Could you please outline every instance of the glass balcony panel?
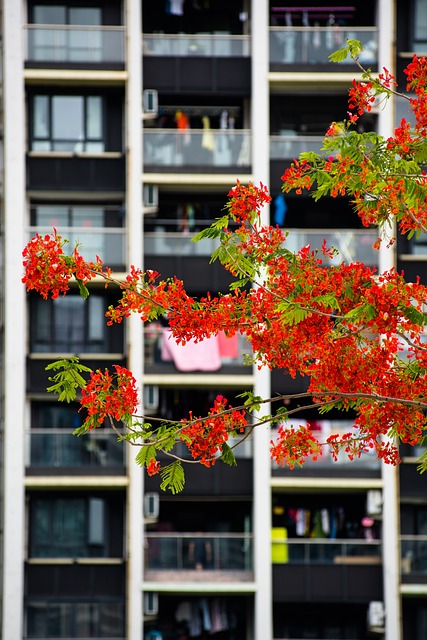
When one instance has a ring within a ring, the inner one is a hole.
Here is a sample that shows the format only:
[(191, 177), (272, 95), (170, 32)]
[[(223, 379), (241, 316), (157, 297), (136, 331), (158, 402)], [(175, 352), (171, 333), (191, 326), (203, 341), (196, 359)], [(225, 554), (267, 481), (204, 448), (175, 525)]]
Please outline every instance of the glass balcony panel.
[(145, 166), (159, 166), (180, 167), (191, 166), (224, 167), (249, 166), (251, 162), (251, 143), (249, 130), (231, 130), (225, 131), (188, 129), (184, 130), (152, 129), (146, 128), (143, 134), (143, 142), (144, 162)]
[(381, 560), (381, 542), (377, 540), (309, 540), (298, 540), (273, 538), (272, 543), (272, 552), (273, 564), (361, 564), (379, 564)]
[(401, 537), (401, 570), (403, 574), (427, 574), (427, 535), (421, 535), (413, 536), (405, 535)]
[[(328, 247), (334, 247), (340, 252), (326, 263), (329, 265), (339, 265), (343, 260), (347, 263), (355, 261), (362, 262), (370, 266), (378, 266), (378, 252), (374, 250), (372, 246), (378, 236), (378, 232), (374, 229), (350, 230), (290, 230), (284, 246), (295, 253), (309, 244), (313, 249), (320, 248), (325, 240)], [(187, 231), (177, 232), (167, 232), (168, 221), (159, 220), (154, 232), (145, 232), (144, 237), (144, 250), (146, 255), (210, 256), (219, 244), (216, 239), (205, 239), (195, 243), (191, 241), (195, 234)]]
[(111, 467), (120, 468), (125, 466), (125, 449), (123, 443), (117, 443), (117, 435), (111, 432), (103, 433), (91, 433), (82, 437), (73, 436), (71, 430), (35, 429), (27, 433), (27, 466), (32, 468), (43, 467), (53, 467), (57, 469), (72, 467)]
[[(375, 452), (366, 452), (362, 453), (360, 458), (349, 459), (348, 455), (344, 451), (340, 451), (336, 462), (332, 457), (327, 448), (325, 446), (323, 454), (314, 461), (309, 458), (304, 461), (304, 469), (313, 473), (318, 469), (345, 467), (356, 470), (361, 468), (372, 469), (379, 469), (380, 463)], [(313, 431), (313, 435), (321, 442), (325, 442), (330, 435), (335, 434), (342, 435), (353, 432), (356, 437), (357, 431), (350, 420), (324, 420), (308, 421), (304, 419), (291, 418), (286, 423), (290, 427), (307, 426)], [(272, 430), (272, 440), (276, 441), (276, 428)], [(275, 470), (283, 468), (272, 462), (273, 468)]]
[(96, 63), (124, 63), (124, 27), (78, 26), (47, 26), (39, 25), (27, 25), (27, 45), (26, 60), (30, 62), (83, 62), (87, 64)]
[(358, 261), (370, 266), (374, 266), (378, 267), (378, 262), (379, 258), (378, 251), (374, 250), (372, 246), (378, 236), (378, 231), (374, 229), (350, 230), (345, 229), (323, 230), (290, 230), (285, 246), (293, 252), (297, 252), (303, 247), (310, 245), (313, 249), (317, 248), (321, 248), (324, 239), (328, 247), (335, 247), (339, 253), (326, 263), (332, 265), (339, 265), (343, 261), (347, 263)]
[[(64, 253), (71, 254), (75, 246), (79, 245), (79, 251), (86, 261), (95, 261), (97, 256), (107, 259), (109, 264), (114, 265), (125, 265), (125, 230), (122, 228), (98, 228), (95, 232), (93, 228), (77, 227), (63, 227), (59, 226), (55, 228), (60, 236), (69, 240), (63, 247)], [(37, 233), (43, 235), (52, 233), (52, 227), (38, 227), (30, 227), (30, 237), (32, 237)]]
[(275, 135), (270, 137), (270, 160), (292, 160), (298, 157), (303, 152), (311, 152), (320, 153), (324, 140), (324, 136), (304, 136), (298, 135), (293, 131), (284, 131), (281, 135)]
[(209, 533), (205, 534), (189, 533), (174, 534), (152, 533), (146, 533), (146, 570), (196, 570), (200, 569), (220, 571), (252, 571), (252, 534), (221, 534)]
[[(329, 55), (341, 47), (345, 46), (347, 39), (356, 39), (362, 43), (363, 51), (359, 59), (362, 64), (372, 65), (377, 62), (378, 36), (378, 31), (376, 27), (351, 28), (334, 25), (332, 28), (327, 26), (301, 27), (286, 26), (278, 27), (270, 27), (270, 63), (277, 63), (285, 65), (305, 64), (322, 65), (330, 64)], [(336, 65), (338, 72), (343, 70), (341, 65)], [(343, 63), (352, 63), (352, 59), (348, 59)]]
[(246, 57), (250, 55), (250, 36), (234, 35), (223, 33), (210, 34), (206, 33), (192, 34), (177, 34), (171, 35), (162, 33), (160, 34), (143, 34), (143, 49), (144, 55), (167, 56), (177, 56), (188, 57), (192, 56), (213, 57)]

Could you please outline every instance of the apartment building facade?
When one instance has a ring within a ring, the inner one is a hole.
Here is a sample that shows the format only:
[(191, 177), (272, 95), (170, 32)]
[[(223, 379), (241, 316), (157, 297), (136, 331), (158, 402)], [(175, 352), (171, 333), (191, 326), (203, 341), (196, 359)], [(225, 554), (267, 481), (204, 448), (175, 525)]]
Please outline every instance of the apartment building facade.
[[(319, 149), (329, 122), (345, 117), (347, 89), (358, 72), (354, 64), (332, 65), (327, 56), (353, 37), (364, 44), (362, 62), (373, 69), (396, 69), (401, 87), (404, 62), (427, 49), (427, 9), (425, 1), (361, 0), (350, 5), (314, 0), (295, 6), (267, 0), (95, 0), (90, 2), (47, 0), (3, 0), (2, 34), (4, 121), (3, 276), (4, 325), (2, 637), (6, 640), (45, 638), (106, 638), (117, 640), (171, 640), (216, 637), (220, 640), (349, 639), (423, 640), (427, 636), (426, 479), (416, 472), (416, 452), (407, 451), (400, 469), (383, 467), (368, 455), (356, 463), (323, 461), (292, 472), (272, 466), (269, 455), (270, 430), (261, 428), (239, 451), (236, 469), (218, 463), (212, 470), (189, 464), (185, 489), (176, 497), (160, 491), (158, 477), (147, 478), (134, 462), (134, 448), (120, 444), (107, 428), (78, 439), (71, 435), (80, 418), (76, 405), (61, 406), (46, 393), (46, 365), (58, 356), (77, 355), (93, 368), (124, 364), (138, 377), (144, 414), (179, 419), (192, 410), (201, 414), (219, 392), (231, 401), (249, 387), (261, 395), (305, 390), (303, 380), (244, 366), (245, 343), (205, 345), (190, 360), (175, 351), (162, 322), (144, 326), (134, 317), (125, 326), (107, 327), (102, 317), (119, 292), (95, 282), (85, 303), (74, 290), (68, 297), (46, 302), (23, 291), (21, 252), (30, 235), (57, 229), (62, 236), (81, 243), (85, 257), (102, 256), (121, 278), (131, 263), (184, 279), (190, 294), (226, 291), (230, 280), (217, 263), (209, 264), (210, 243), (191, 244), (191, 236), (218, 216), (236, 179), (267, 184), (274, 200), (265, 218), (288, 229), (291, 248), (326, 241), (337, 246), (344, 260), (359, 260), (381, 269), (396, 264), (410, 277), (426, 277), (424, 240), (399, 243), (397, 251), (373, 252), (374, 229), (363, 229), (346, 199), (325, 199), (316, 204), (307, 196), (280, 196), (282, 170), (302, 151)], [(361, 126), (389, 135), (404, 107), (397, 101), (393, 108), (364, 117)], [(323, 433), (348, 429), (349, 422), (337, 413), (322, 421), (308, 410), (301, 417)]]

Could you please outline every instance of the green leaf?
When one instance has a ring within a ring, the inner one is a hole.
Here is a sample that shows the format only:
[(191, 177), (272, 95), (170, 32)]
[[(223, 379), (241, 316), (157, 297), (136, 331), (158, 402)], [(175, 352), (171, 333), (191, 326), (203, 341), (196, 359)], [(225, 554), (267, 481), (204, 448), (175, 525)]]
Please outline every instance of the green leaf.
[(348, 48), (346, 46), (345, 48), (341, 48), (329, 55), (329, 61), (339, 63), (345, 61), (349, 54)]
[(46, 391), (58, 394), (58, 400), (63, 401), (70, 402), (76, 399), (77, 391), (85, 386), (86, 381), (79, 373), (84, 372), (91, 373), (91, 369), (79, 363), (78, 357), (73, 357), (66, 359), (61, 359), (49, 364), (44, 368), (48, 370), (58, 371), (54, 376), (48, 378), (49, 381), (54, 383), (48, 387)]
[(289, 325), (294, 325), (299, 323), (307, 318), (312, 312), (308, 309), (302, 308), (300, 304), (296, 302), (290, 302), (284, 301), (278, 304), (278, 308), (282, 315), (282, 320), (284, 324)]
[(237, 462), (234, 454), (233, 451), (228, 444), (224, 442), (222, 445), (221, 450), (221, 460), (226, 464), (230, 466), (237, 466)]
[(160, 488), (164, 491), (168, 489), (175, 495), (183, 490), (185, 483), (185, 477), (183, 468), (179, 460), (177, 460), (172, 463), (160, 469), (160, 473), (161, 479)]
[(427, 324), (427, 319), (425, 315), (414, 306), (412, 305), (410, 306), (401, 306), (400, 309), (403, 315), (412, 323), (423, 326), (423, 325)]
[(81, 296), (83, 299), (87, 299), (89, 296), (89, 291), (81, 279), (77, 278), (76, 279), (78, 285), (79, 291), (79, 292)]
[(144, 445), (140, 447), (140, 449), (135, 458), (136, 463), (141, 466), (145, 466), (152, 458), (156, 459), (156, 449), (153, 445), (148, 446)]

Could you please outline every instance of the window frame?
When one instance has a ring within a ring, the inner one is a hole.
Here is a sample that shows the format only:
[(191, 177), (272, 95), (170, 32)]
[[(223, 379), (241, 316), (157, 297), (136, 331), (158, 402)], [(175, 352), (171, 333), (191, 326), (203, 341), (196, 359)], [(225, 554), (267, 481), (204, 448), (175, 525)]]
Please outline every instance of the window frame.
[[(100, 154), (107, 152), (107, 136), (105, 98), (99, 94), (82, 94), (37, 92), (30, 97), (30, 152), (59, 152)], [(55, 137), (54, 130), (55, 99), (63, 98), (80, 98), (82, 102), (82, 138)], [(99, 114), (101, 119), (99, 136), (89, 136), (90, 125), (89, 117), (89, 101), (94, 98), (99, 99)], [(36, 120), (38, 113), (37, 100), (43, 98), (47, 100), (46, 127), (47, 131), (46, 135), (36, 133)], [(100, 150), (91, 149), (89, 145), (100, 145)]]

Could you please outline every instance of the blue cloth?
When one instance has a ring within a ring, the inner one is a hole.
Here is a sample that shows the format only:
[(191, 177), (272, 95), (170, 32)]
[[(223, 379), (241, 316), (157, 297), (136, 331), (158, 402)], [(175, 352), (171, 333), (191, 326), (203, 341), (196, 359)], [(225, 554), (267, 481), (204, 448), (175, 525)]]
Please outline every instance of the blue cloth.
[(281, 227), (284, 225), (287, 209), (287, 205), (283, 194), (281, 193), (275, 198), (274, 203), (275, 208), (274, 215), (274, 223)]

